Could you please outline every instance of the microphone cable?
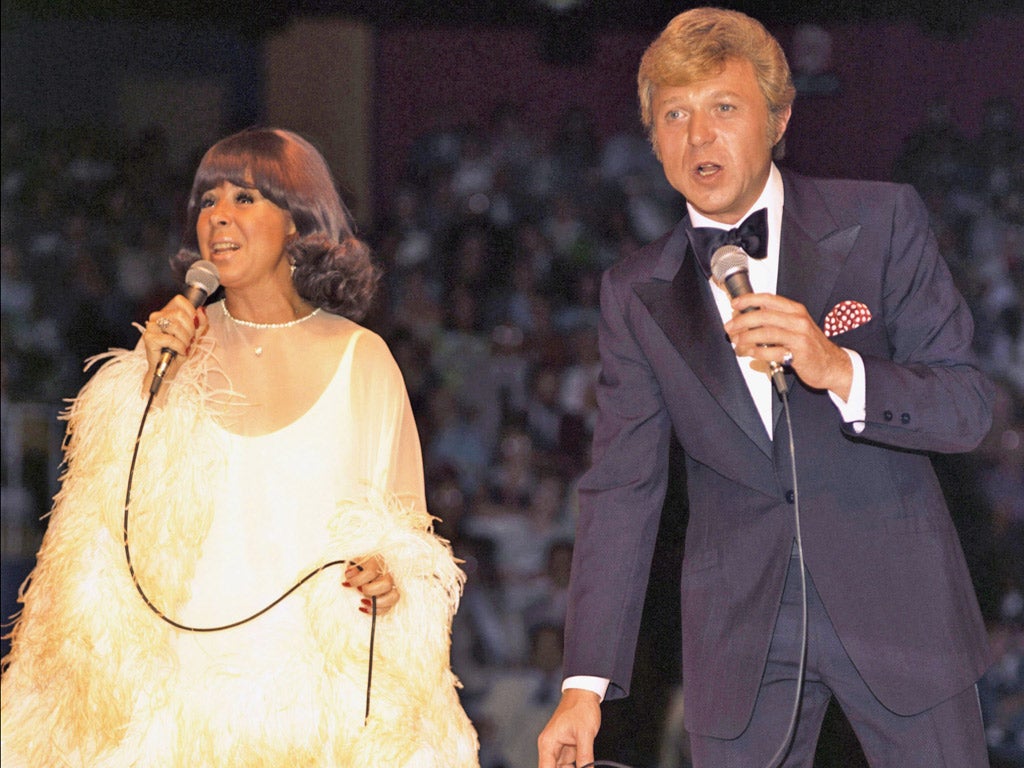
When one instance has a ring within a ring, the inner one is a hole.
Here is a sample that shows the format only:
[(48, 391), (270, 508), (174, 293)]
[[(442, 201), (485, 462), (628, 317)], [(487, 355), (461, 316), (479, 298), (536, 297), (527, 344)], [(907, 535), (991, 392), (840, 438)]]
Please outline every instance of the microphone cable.
[(798, 483), (795, 453), (795, 447), (788, 394), (788, 388), (779, 387), (787, 429), (788, 448), (790, 459), (794, 509), (795, 543), (800, 571), (801, 591), (801, 620), (799, 661), (797, 670), (796, 689), (788, 726), (782, 742), (767, 764), (766, 768), (777, 768), (785, 758), (792, 744), (798, 719), (804, 683), (808, 645), (808, 606), (806, 572), (802, 542)]
[[(799, 494), (794, 440), (788, 395), (789, 389), (784, 373), (784, 366), (774, 361), (769, 361), (772, 383), (782, 399), (788, 434), (788, 445), (791, 465), (795, 531), (795, 542), (800, 570), (801, 588), (801, 640), (796, 692), (791, 715), (785, 736), (777, 751), (768, 762), (767, 768), (776, 768), (785, 757), (792, 744), (798, 718), (803, 689), (806, 664), (808, 637), (807, 577), (801, 536)], [(710, 265), (713, 280), (733, 298), (752, 293), (748, 269), (749, 256), (743, 248), (735, 245), (723, 245), (714, 251)], [(745, 313), (758, 309), (752, 306), (741, 311)]]
[[(133, 448), (126, 489), (123, 520), (123, 542), (125, 557), (130, 577), (138, 593), (148, 608), (166, 623), (179, 630), (196, 633), (210, 633), (223, 631), (241, 626), (254, 620), (271, 610), (316, 575), (333, 566), (354, 565), (361, 570), (360, 566), (353, 561), (342, 559), (332, 560), (314, 569), (302, 577), (290, 588), (263, 608), (244, 618), (222, 625), (202, 627), (188, 625), (174, 620), (154, 604), (145, 592), (137, 577), (132, 560), (129, 542), (129, 513), (133, 478), (143, 432), (152, 404), (157, 392), (157, 388), (151, 388), (142, 415)], [(371, 596), (371, 621), (368, 654), (368, 663), (364, 725), (366, 725), (369, 716), (377, 613), (377, 596)]]

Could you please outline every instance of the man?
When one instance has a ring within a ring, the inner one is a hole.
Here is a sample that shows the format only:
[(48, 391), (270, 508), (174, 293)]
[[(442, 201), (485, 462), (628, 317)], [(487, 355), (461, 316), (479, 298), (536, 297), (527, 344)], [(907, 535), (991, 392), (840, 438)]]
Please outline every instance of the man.
[[(687, 200), (688, 215), (672, 232), (609, 269), (602, 282), (600, 416), (595, 432), (592, 465), (580, 483), (580, 512), (572, 571), (562, 700), (538, 740), (540, 768), (589, 763), (600, 722), (600, 700), (628, 695), (641, 611), (666, 483), (670, 439), (676, 434), (685, 454), (690, 512), (681, 577), (683, 681), (686, 718), (696, 768), (760, 768), (785, 752), (784, 766), (810, 766), (826, 705), (834, 695), (850, 720), (872, 766), (973, 768), (988, 765), (975, 685), (986, 664), (985, 632), (955, 530), (926, 453), (970, 451), (990, 427), (991, 386), (971, 362), (972, 319), (938, 253), (923, 204), (911, 188), (892, 184), (815, 180), (780, 171), (773, 163), (791, 113), (793, 83), (781, 48), (759, 23), (736, 12), (701, 7), (676, 16), (643, 56), (638, 79), (642, 116), (668, 180)], [(709, 230), (736, 226), (767, 221), (767, 234), (744, 239), (746, 226), (728, 237), (750, 252), (749, 274), (753, 292), (731, 300), (707, 268)], [(797, 695), (804, 595), (808, 603), (807, 660), (797, 725), (787, 753), (788, 728)], [(787, 394), (788, 404), (774, 391), (771, 365)]]

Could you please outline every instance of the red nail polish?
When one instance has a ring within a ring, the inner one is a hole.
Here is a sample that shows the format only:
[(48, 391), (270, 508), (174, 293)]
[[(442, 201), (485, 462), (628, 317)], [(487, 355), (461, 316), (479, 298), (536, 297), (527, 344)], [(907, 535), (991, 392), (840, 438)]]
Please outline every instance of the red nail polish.
[(351, 587), (351, 584), (347, 581), (343, 581), (342, 584), (343, 587)]
[(195, 328), (199, 328), (200, 322), (198, 315), (195, 315), (193, 319)]

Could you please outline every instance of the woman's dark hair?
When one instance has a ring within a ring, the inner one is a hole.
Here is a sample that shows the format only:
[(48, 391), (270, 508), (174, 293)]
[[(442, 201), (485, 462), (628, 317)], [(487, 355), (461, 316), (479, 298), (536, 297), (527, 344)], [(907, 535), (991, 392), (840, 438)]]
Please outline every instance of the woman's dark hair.
[(372, 262), (368, 245), (354, 235), (349, 211), (341, 200), (326, 162), (318, 150), (307, 140), (288, 130), (253, 127), (216, 142), (204, 155), (196, 172), (189, 198), (181, 249), (171, 260), (172, 269), (179, 278), (183, 278), (189, 266), (200, 258), (196, 227), (202, 195), (225, 181), (238, 186), (258, 189), (263, 196), (290, 213), (298, 234), (287, 246), (288, 259), (295, 267), (292, 278), (299, 295), (314, 306), (356, 320), (361, 319), (369, 309), (379, 281), (379, 270)]

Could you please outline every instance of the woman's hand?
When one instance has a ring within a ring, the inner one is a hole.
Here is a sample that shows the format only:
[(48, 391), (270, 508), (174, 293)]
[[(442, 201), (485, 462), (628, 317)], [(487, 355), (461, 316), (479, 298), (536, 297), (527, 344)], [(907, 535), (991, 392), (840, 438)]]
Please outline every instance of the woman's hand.
[(150, 314), (142, 336), (142, 341), (145, 348), (149, 369), (145, 381), (145, 391), (148, 391), (164, 349), (173, 350), (176, 354), (164, 377), (165, 382), (172, 379), (191, 350), (197, 338), (201, 338), (208, 331), (209, 325), (204, 307), (195, 308), (184, 295), (176, 295), (162, 308)]
[(360, 611), (370, 614), (372, 606), (372, 598), (376, 597), (376, 611), (378, 615), (383, 615), (390, 611), (398, 602), (400, 595), (382, 557), (374, 555), (367, 558), (352, 562), (345, 572), (345, 579), (343, 586), (355, 588), (363, 595)]

